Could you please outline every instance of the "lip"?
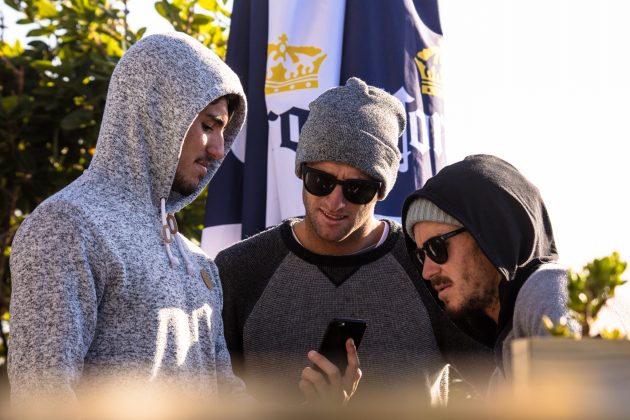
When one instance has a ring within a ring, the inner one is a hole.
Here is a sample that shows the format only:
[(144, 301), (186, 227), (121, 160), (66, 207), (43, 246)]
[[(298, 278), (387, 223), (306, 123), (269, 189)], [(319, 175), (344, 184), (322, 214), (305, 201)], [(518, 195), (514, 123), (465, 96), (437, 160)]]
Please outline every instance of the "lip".
[(334, 224), (343, 222), (347, 217), (346, 215), (342, 215), (342, 214), (338, 215), (333, 213), (328, 212), (322, 209), (320, 209), (320, 211), (327, 222)]
[(436, 292), (438, 293), (438, 297), (439, 297), (443, 294), (442, 293), (446, 291), (452, 287), (452, 284), (443, 284), (436, 287), (435, 288)]
[(195, 165), (202, 170), (203, 175), (205, 175), (206, 174), (208, 170), (208, 166), (205, 164), (199, 161), (194, 161)]

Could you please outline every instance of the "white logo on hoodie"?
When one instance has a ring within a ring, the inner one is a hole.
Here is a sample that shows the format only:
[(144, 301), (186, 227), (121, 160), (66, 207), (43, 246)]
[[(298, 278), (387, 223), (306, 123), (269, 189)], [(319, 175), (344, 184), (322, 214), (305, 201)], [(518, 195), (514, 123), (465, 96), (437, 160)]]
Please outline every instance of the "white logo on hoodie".
[(192, 345), (199, 341), (199, 320), (205, 321), (209, 332), (211, 328), (212, 309), (208, 304), (204, 304), (201, 308), (197, 309), (189, 316), (182, 310), (178, 308), (164, 308), (159, 310), (159, 325), (156, 340), (156, 349), (152, 373), (150, 380), (154, 380), (158, 376), (165, 354), (168, 342), (169, 328), (173, 329), (176, 342), (176, 360), (177, 366), (182, 366), (186, 360), (187, 354)]

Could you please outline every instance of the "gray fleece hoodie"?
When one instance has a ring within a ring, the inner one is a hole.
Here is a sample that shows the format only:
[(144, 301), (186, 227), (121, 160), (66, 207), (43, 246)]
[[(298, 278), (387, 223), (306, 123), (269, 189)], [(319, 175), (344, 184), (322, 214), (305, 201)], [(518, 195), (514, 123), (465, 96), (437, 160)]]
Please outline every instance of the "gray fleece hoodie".
[(9, 372), (13, 399), (19, 399), (37, 391), (74, 397), (78, 385), (84, 385), (89, 379), (114, 381), (130, 378), (159, 382), (163, 380), (182, 382), (209, 396), (243, 393), (243, 383), (233, 375), (223, 333), (222, 317), (222, 290), (215, 264), (197, 247), (179, 235), (168, 235), (170, 215), (192, 202), (208, 183), (222, 161), (214, 161), (196, 191), (186, 196), (170, 191), (185, 134), (198, 113), (210, 102), (226, 94), (235, 94), (239, 97), (224, 133), (226, 154), (242, 126), (246, 113), (246, 101), (239, 79), (215, 54), (187, 35), (170, 33), (146, 37), (130, 48), (118, 64), (112, 76), (96, 151), (89, 169), (70, 185), (46, 200), (24, 221), (14, 240), (10, 263), (12, 278)]

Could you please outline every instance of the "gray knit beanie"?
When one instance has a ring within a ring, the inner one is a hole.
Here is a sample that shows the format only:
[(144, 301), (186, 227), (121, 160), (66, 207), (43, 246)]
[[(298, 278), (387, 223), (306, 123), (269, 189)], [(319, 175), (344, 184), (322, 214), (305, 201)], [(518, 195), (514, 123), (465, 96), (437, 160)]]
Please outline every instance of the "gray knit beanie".
[(398, 141), (405, 127), (406, 121), (405, 109), (398, 99), (381, 89), (367, 85), (364, 81), (354, 77), (347, 80), (345, 86), (335, 87), (324, 92), (309, 105), (310, 113), (301, 131), (296, 154), (295, 172), (298, 177), (302, 177), (302, 163), (332, 161), (347, 164), (360, 170), (369, 176), (383, 183), (378, 195), (379, 200), (384, 199), (393, 187), (396, 179), (401, 157), (398, 147)]
[(416, 223), (423, 221), (430, 221), (459, 226), (463, 226), (459, 221), (439, 208), (439, 207), (432, 202), (424, 198), (418, 198), (410, 204), (407, 212), (405, 228), (410, 237), (415, 240), (413, 230)]

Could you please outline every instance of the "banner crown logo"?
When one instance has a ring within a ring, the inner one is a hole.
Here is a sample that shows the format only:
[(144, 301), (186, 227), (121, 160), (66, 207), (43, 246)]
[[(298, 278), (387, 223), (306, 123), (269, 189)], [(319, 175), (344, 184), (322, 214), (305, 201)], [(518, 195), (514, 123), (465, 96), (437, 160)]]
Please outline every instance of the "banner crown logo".
[(442, 83), (443, 79), (441, 65), (441, 61), (440, 48), (438, 47), (424, 49), (418, 53), (415, 59), (421, 78), (421, 90), (423, 94), (440, 97), (440, 99), (443, 95)]
[(268, 44), (267, 59), (267, 70), (265, 88), (265, 94), (270, 94), (303, 89), (318, 88), (318, 75), (321, 65), (327, 56), (321, 49), (311, 46), (289, 46), (287, 34), (282, 34), (279, 38), (279, 44)]

